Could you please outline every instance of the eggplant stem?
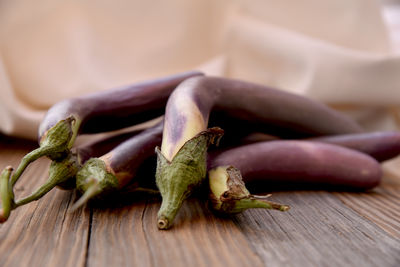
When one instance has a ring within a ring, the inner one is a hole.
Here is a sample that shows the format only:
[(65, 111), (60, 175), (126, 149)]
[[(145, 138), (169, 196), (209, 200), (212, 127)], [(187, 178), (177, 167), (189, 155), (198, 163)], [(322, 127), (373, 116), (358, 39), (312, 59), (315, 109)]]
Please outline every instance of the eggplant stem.
[(184, 200), (190, 195), (195, 188), (199, 186), (206, 179), (206, 159), (208, 146), (213, 143), (217, 143), (223, 134), (223, 130), (219, 128), (215, 127), (199, 133), (194, 137), (185, 143), (170, 162), (157, 147), (156, 150), (158, 156), (156, 174), (156, 183), (162, 197), (162, 203), (157, 216), (158, 220), (157, 225), (159, 229), (168, 229), (171, 225)]
[(74, 212), (75, 211), (79, 208), (81, 207), (88, 202), (88, 201), (101, 192), (101, 190), (97, 180), (93, 179), (91, 180), (91, 184), (84, 193), (79, 199), (77, 202), (76, 201), (72, 207), (71, 206), (70, 212)]
[(210, 205), (213, 210), (220, 213), (231, 214), (238, 213), (251, 208), (256, 208), (273, 209), (283, 211), (289, 210), (289, 206), (273, 202), (266, 200), (272, 195), (270, 194), (261, 196), (249, 194), (250, 193), (245, 186), (240, 170), (232, 166), (220, 166), (209, 171), (209, 181), (210, 191), (209, 195)]
[(78, 135), (78, 132), (80, 128), (81, 124), (82, 121), (79, 119), (77, 119), (77, 116), (74, 116), (74, 118), (71, 122), (71, 130), (72, 134), (68, 143), (67, 148), (70, 149), (72, 148)]
[(171, 227), (172, 223), (175, 218), (187, 195), (187, 193), (185, 194), (181, 194), (177, 193), (179, 194), (168, 195), (164, 195), (162, 201), (160, 209), (157, 215), (157, 225), (160, 230), (165, 230)]
[(39, 199), (47, 193), (56, 186), (57, 186), (58, 183), (54, 181), (47, 181), (46, 183), (41, 186), (36, 190), (28, 196), (19, 200), (18, 199), (15, 203), (15, 207), (13, 208), (16, 208), (29, 203), (33, 201), (35, 201)]
[(0, 210), (0, 223), (1, 223), (5, 222), (8, 218), (14, 205), (14, 195), (10, 193), (10, 188), (9, 190), (10, 185), (9, 182), (11, 174), (13, 170), (12, 166), (7, 166), (2, 172), (0, 176), (0, 192), (2, 204), (2, 206)]
[(10, 185), (11, 183), (11, 187), (13, 187), (29, 164), (33, 162), (43, 156), (48, 156), (51, 152), (52, 151), (51, 147), (46, 146), (44, 147), (40, 147), (32, 151), (26, 155), (24, 156), (16, 170), (13, 175), (12, 174)]
[(287, 205), (285, 205), (278, 203), (266, 200), (266, 198), (270, 197), (272, 195), (262, 196), (254, 195), (250, 195), (249, 201), (253, 202), (251, 208), (261, 208), (272, 209), (282, 211), (287, 211), (291, 208)]
[(164, 217), (160, 217), (159, 219), (158, 217), (158, 221), (157, 223), (158, 229), (163, 230), (168, 229), (169, 225), (169, 223), (168, 219)]
[(37, 200), (43, 196), (56, 186), (72, 178), (74, 178), (79, 169), (79, 164), (77, 163), (77, 159), (75, 154), (69, 153), (67, 157), (60, 161), (53, 161), (50, 166), (49, 171), (49, 177), (45, 183), (41, 185), (41, 186), (28, 196), (20, 200), (16, 201), (14, 208), (24, 205), (33, 201)]

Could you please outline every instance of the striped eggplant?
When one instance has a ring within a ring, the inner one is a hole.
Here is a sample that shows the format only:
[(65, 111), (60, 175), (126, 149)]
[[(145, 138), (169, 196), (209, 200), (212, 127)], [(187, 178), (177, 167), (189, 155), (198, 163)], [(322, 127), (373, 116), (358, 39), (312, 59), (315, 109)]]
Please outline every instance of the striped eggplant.
[(196, 71), (191, 71), (147, 81), (123, 87), (64, 100), (57, 103), (50, 108), (41, 123), (39, 128), (38, 139), (40, 147), (27, 154), (22, 160), (11, 179), (11, 187), (15, 184), (27, 166), (39, 157), (46, 156), (53, 160), (59, 160), (66, 157), (69, 151), (72, 147), (78, 134), (85, 133), (98, 133), (118, 129), (129, 126), (155, 118), (163, 114), (168, 97), (178, 84), (188, 78), (195, 76), (204, 75)]
[(158, 229), (166, 229), (170, 227), (183, 201), (197, 185), (203, 181), (206, 175), (206, 158), (207, 146), (220, 137), (223, 131), (214, 129), (207, 130), (211, 109), (220, 112), (226, 116), (263, 125), (276, 125), (291, 130), (301, 131), (313, 135), (326, 135), (355, 133), (363, 131), (357, 124), (345, 116), (326, 106), (310, 99), (264, 86), (242, 81), (215, 77), (193, 77), (181, 83), (171, 95), (167, 103), (161, 150), (157, 148), (158, 158), (156, 177), (156, 182), (163, 199), (161, 207), (158, 213)]

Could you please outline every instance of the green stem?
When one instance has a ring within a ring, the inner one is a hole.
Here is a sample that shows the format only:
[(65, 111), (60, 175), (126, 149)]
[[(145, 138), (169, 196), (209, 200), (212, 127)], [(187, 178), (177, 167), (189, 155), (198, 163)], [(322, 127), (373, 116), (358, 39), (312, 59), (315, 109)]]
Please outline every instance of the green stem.
[(53, 182), (47, 182), (41, 186), (35, 191), (30, 195), (26, 197), (16, 201), (14, 208), (14, 209), (21, 206), (29, 203), (33, 201), (35, 201), (39, 199), (47, 193), (56, 186), (57, 186), (57, 183)]
[(16, 170), (12, 176), (10, 184), (13, 187), (20, 177), (28, 165), (39, 158), (43, 156), (48, 156), (50, 152), (51, 154), (51, 147), (40, 147), (32, 151), (26, 155), (24, 156)]
[(206, 158), (208, 146), (212, 143), (218, 142), (224, 131), (219, 128), (212, 128), (200, 133), (186, 142), (174, 157), (171, 162), (166, 159), (160, 150), (156, 148), (158, 156), (156, 175), (156, 182), (162, 197), (162, 203), (158, 215), (158, 220), (157, 224), (159, 229), (168, 229), (171, 225), (184, 200), (192, 193), (192, 191), (204, 181), (206, 174)]
[[(188, 191), (181, 193), (182, 189), (178, 189), (174, 195), (174, 193), (170, 193), (164, 194), (163, 199), (162, 197), (162, 202), (158, 215), (157, 227), (162, 230), (167, 229), (172, 225), (172, 223), (184, 201), (187, 197), (190, 192), (186, 192)], [(170, 191), (173, 192), (175, 191)]]
[(28, 196), (20, 200), (16, 201), (15, 208), (26, 204), (39, 199), (52, 189), (59, 184), (67, 181), (74, 178), (80, 167), (77, 161), (76, 155), (69, 153), (67, 157), (60, 161), (53, 161), (50, 166), (49, 173), (49, 177), (47, 181), (42, 185), (38, 189)]
[(212, 209), (220, 213), (229, 214), (239, 213), (250, 208), (256, 208), (273, 209), (283, 211), (289, 210), (289, 206), (269, 201), (267, 199), (271, 195), (262, 196), (252, 195), (245, 186), (240, 171), (232, 166), (219, 166), (209, 171), (209, 185), (210, 189), (209, 198)]
[(10, 195), (9, 185), (9, 181), (11, 174), (12, 170), (13, 170), (11, 166), (7, 166), (2, 172), (0, 176), (0, 192), (2, 204), (2, 208), (0, 211), (0, 223), (5, 222), (8, 218), (12, 209), (14, 203), (13, 198), (13, 194)]
[(282, 211), (286, 211), (290, 209), (290, 207), (286, 205), (284, 205), (266, 200), (266, 197), (262, 196), (248, 195), (250, 196), (248, 196), (244, 198), (235, 200), (230, 200), (235, 202), (234, 207), (231, 212), (232, 213), (237, 213), (245, 210), (251, 208), (255, 208), (272, 209)]
[[(115, 174), (107, 164), (100, 158), (92, 158), (85, 162), (85, 163), (80, 170), (76, 173), (76, 187), (79, 191), (83, 193), (83, 197), (86, 197), (85, 202), (82, 202), (79, 206), (76, 204), (76, 208), (82, 205), (89, 200), (89, 196), (92, 197), (99, 195), (99, 194), (104, 195), (110, 192), (115, 191), (120, 188), (120, 184)], [(94, 184), (96, 189), (96, 194), (92, 193), (85, 193), (89, 190), (94, 191)]]
[(81, 196), (77, 202), (76, 201), (72, 207), (71, 206), (70, 212), (74, 212), (75, 211), (79, 208), (83, 206), (85, 204), (91, 199), (97, 195), (101, 192), (101, 188), (100, 188), (99, 184), (96, 179), (91, 179), (90, 182), (91, 183), (87, 188), (82, 196)]
[(71, 135), (68, 142), (67, 148), (70, 149), (72, 148), (78, 135), (79, 130), (81, 125), (82, 120), (80, 119), (76, 116), (70, 116), (71, 120), (72, 120), (70, 125), (72, 134)]

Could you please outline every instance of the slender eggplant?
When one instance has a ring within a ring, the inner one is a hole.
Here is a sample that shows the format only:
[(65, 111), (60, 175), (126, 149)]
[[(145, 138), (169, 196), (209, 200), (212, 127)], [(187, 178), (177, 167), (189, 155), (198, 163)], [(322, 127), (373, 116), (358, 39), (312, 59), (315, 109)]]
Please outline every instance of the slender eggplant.
[(226, 170), (230, 164), (241, 171), (244, 183), (253, 182), (268, 182), (270, 185), (276, 183), (289, 185), (292, 184), (303, 184), (322, 185), (338, 187), (343, 187), (361, 190), (371, 189), (379, 184), (382, 174), (381, 166), (377, 161), (368, 155), (351, 149), (334, 145), (317, 142), (286, 140), (288, 141), (280, 141), (262, 142), (243, 146), (223, 151), (215, 151), (209, 154), (208, 163), (208, 168), (213, 171), (213, 175), (230, 175)]
[[(105, 137), (99, 140), (89, 142), (74, 148), (68, 153), (67, 157), (60, 160), (53, 160), (49, 169), (49, 177), (46, 182), (29, 195), (17, 201), (14, 200), (14, 194), (11, 187), (7, 187), (10, 191), (1, 191), (0, 193), (2, 198), (7, 199), (10, 204), (3, 207), (5, 213), (9, 215), (11, 210), (39, 199), (52, 189), (57, 186), (63, 189), (74, 189), (76, 185), (75, 175), (85, 162), (92, 157), (98, 157), (106, 153), (124, 141), (144, 131), (140, 129)], [(4, 217), (2, 221), (7, 220)], [(0, 222), (1, 220), (1, 214), (0, 216)]]
[(84, 194), (74, 205), (72, 211), (81, 206), (90, 199), (96, 196), (101, 196), (113, 191), (120, 189), (126, 185), (132, 183), (141, 164), (147, 159), (154, 155), (154, 147), (161, 145), (163, 122), (158, 123), (158, 124), (127, 140), (99, 158), (92, 158), (88, 160), (78, 172), (76, 176), (76, 188)]
[(179, 83), (190, 77), (202, 75), (201, 72), (191, 71), (147, 81), (116, 89), (90, 94), (80, 97), (68, 99), (58, 102), (50, 108), (41, 123), (39, 128), (38, 139), (40, 147), (27, 154), (22, 160), (11, 179), (11, 187), (15, 184), (26, 167), (33, 161), (42, 156), (47, 156), (53, 160), (65, 158), (72, 146), (78, 134), (83, 133), (95, 133), (108, 131), (118, 129), (129, 126), (155, 118), (162, 115), (168, 98), (171, 93)]
[[(171, 95), (167, 103), (161, 151), (158, 151), (158, 165), (156, 175), (156, 181), (163, 199), (158, 215), (158, 229), (166, 229), (170, 227), (184, 199), (189, 195), (191, 190), (204, 180), (206, 173), (206, 153), (210, 138), (220, 135), (220, 131), (211, 134), (207, 129), (210, 112), (213, 109), (231, 117), (256, 123), (273, 125), (317, 135), (329, 135), (362, 132), (361, 128), (352, 120), (320, 103), (303, 97), (263, 86), (241, 81), (214, 77), (193, 77), (181, 83)], [(190, 155), (181, 155), (189, 151)]]
[[(380, 162), (394, 158), (400, 154), (400, 132), (388, 131), (384, 132), (372, 132), (352, 134), (337, 135), (314, 137), (300, 140), (303, 140), (313, 142), (319, 142), (342, 146), (362, 152), (371, 156)], [(280, 137), (273, 136), (259, 132), (253, 132), (249, 134), (244, 134), (235, 142), (231, 141), (229, 145), (235, 144), (236, 146), (250, 144), (259, 142), (279, 140)]]
[(369, 155), (375, 159), (380, 162), (394, 158), (400, 154), (400, 132), (373, 132), (356, 134), (352, 134), (329, 136), (317, 137), (306, 139), (313, 142), (320, 142), (343, 146), (349, 148), (362, 152)]

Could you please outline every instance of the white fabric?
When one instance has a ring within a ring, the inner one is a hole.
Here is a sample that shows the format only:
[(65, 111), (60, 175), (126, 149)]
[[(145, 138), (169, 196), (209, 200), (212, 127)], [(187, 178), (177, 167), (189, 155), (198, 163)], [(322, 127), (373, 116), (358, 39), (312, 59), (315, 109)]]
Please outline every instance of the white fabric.
[(116, 0), (112, 1), (98, 0), (37, 0), (0, 1), (0, 131), (6, 134), (35, 139), (38, 125), (46, 110), (53, 104), (62, 99), (131, 83), (137, 81), (192, 69), (200, 69), (209, 74), (219, 75), (261, 83), (318, 99), (349, 113), (371, 130), (392, 129), (396, 127), (394, 116), (400, 103), (400, 82), (399, 29), (400, 22), (390, 9), (389, 21), (385, 22), (380, 1), (370, 0), (333, 0), (329, 1), (309, 0), (294, 1), (254, 0), (250, 1), (214, 0), (189, 1), (183, 0), (159, 1)]

